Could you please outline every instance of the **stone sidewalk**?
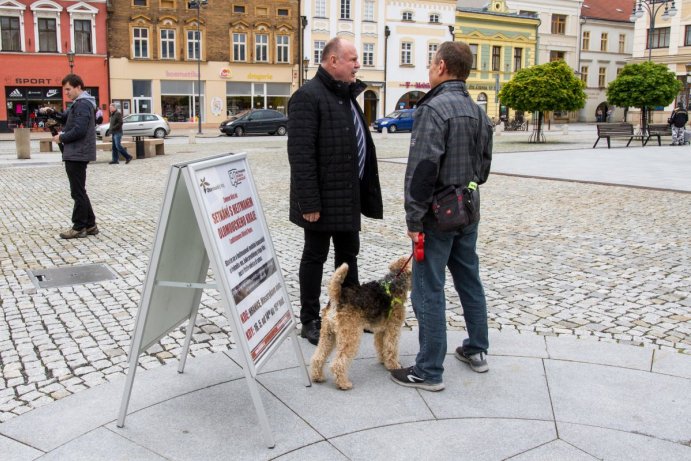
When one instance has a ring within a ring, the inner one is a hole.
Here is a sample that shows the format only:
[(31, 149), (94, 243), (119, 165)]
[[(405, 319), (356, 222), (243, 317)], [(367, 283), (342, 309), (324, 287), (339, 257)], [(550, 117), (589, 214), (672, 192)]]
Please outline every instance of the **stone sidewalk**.
[[(671, 352), (578, 339), (492, 331), (490, 340), (493, 352), (489, 357), (490, 372), (478, 375), (448, 354), (445, 364), (445, 391), (434, 393), (401, 387), (391, 382), (385, 369), (376, 362), (371, 336), (366, 336), (350, 373), (355, 388), (347, 392), (336, 390), (332, 380), (305, 388), (292, 346), (283, 344), (256, 377), (276, 447), (270, 449), (260, 426), (239, 363), (243, 362), (235, 350), (190, 360), (182, 375), (173, 364), (138, 374), (124, 428), (115, 425), (124, 383), (122, 379), (72, 396), (0, 425), (0, 449), (4, 460), (206, 460), (372, 460), (461, 459), (496, 460), (691, 460), (691, 404), (688, 393), (691, 376), (691, 358)], [(411, 363), (418, 346), (415, 332), (404, 331), (401, 341), (402, 362)], [(462, 341), (462, 332), (449, 333), (449, 352)], [(314, 347), (300, 340), (305, 360), (309, 360)]]
[[(483, 188), (483, 217), (479, 245), (483, 280), (487, 292), (492, 335), (520, 334), (519, 338), (597, 340), (606, 347), (614, 343), (669, 356), (686, 364), (691, 347), (691, 276), (688, 217), (691, 195), (682, 191), (632, 188), (598, 184), (596, 179), (568, 176), (576, 169), (581, 175), (608, 170), (607, 184), (625, 184), (616, 162), (656, 180), (656, 184), (631, 186), (660, 188), (658, 183), (670, 183), (665, 176), (689, 170), (689, 147), (664, 147), (592, 149), (592, 133), (575, 129), (542, 147), (552, 150), (530, 155), (525, 133), (505, 133), (496, 139), (495, 173)], [(0, 190), (5, 198), (0, 226), (0, 297), (2, 301), (0, 321), (0, 434), (6, 425), (92, 392), (121, 382), (126, 368), (126, 357), (163, 192), (170, 164), (227, 152), (247, 152), (291, 298), (297, 299), (297, 266), (302, 239), (299, 229), (287, 222), (288, 168), (284, 137), (210, 138), (191, 145), (183, 137), (166, 140), (166, 156), (115, 166), (107, 165), (109, 153), (99, 153), (99, 161), (89, 166), (88, 185), (102, 232), (99, 236), (67, 242), (54, 237), (67, 225), (72, 205), (59, 155), (49, 154), (40, 164), (15, 168), (11, 142), (0, 143)], [(396, 161), (406, 154), (409, 135), (376, 135), (386, 213), (384, 221), (365, 220), (362, 233), (361, 278), (366, 281), (382, 276), (387, 261), (410, 251), (403, 227), (401, 190), (404, 166)], [(204, 293), (190, 355), (204, 361), (234, 350), (232, 335), (215, 292)], [(106, 264), (117, 276), (113, 281), (37, 290), (27, 271), (88, 263)], [(184, 338), (183, 327), (163, 339), (140, 359), (141, 368), (158, 374), (164, 365), (176, 361)], [(447, 319), (450, 330), (464, 330), (462, 310), (455, 294), (449, 289)], [(658, 158), (663, 168), (647, 169), (650, 157)], [(417, 327), (410, 310), (405, 329)], [(688, 388), (688, 375), (680, 374), (680, 386)], [(528, 170), (550, 166), (551, 171)], [(598, 357), (578, 360), (590, 363)]]

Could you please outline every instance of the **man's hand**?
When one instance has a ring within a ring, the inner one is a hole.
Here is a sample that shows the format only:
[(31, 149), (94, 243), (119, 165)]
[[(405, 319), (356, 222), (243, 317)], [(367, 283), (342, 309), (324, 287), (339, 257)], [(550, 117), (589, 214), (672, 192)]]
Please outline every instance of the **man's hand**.
[(305, 220), (309, 222), (315, 222), (319, 220), (320, 216), (320, 212), (313, 212), (311, 213), (306, 213), (302, 215)]
[(62, 134), (62, 132), (60, 132), (52, 137), (53, 142), (58, 143), (60, 143), (60, 134)]
[(417, 243), (418, 241), (419, 232), (413, 231), (407, 231), (407, 234), (409, 238), (414, 242), (412, 243)]

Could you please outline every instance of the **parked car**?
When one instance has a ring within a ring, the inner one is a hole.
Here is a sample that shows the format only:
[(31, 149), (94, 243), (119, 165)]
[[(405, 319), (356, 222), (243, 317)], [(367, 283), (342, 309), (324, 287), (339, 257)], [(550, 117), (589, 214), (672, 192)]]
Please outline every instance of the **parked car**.
[(398, 110), (382, 118), (375, 120), (374, 125), (375, 130), (380, 133), (385, 129), (390, 133), (394, 133), (398, 131), (412, 131), (414, 116), (414, 109), (404, 109), (402, 110)]
[(221, 132), (229, 136), (235, 135), (240, 136), (247, 134), (264, 134), (264, 133), (280, 135), (281, 136), (286, 135), (288, 118), (280, 112), (272, 109), (257, 109), (238, 114), (223, 122), (219, 127)]
[[(159, 115), (145, 113), (147, 114), (131, 114), (123, 118), (123, 135), (132, 136), (146, 136), (158, 138), (163, 138), (171, 133), (171, 129), (166, 119)], [(96, 126), (96, 134), (99, 139), (105, 136), (110, 136), (110, 124), (107, 123)]]

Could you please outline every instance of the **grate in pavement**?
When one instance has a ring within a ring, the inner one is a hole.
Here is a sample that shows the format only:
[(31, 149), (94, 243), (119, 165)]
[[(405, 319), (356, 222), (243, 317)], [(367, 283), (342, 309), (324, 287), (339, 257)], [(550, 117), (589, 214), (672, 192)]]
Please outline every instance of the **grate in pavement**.
[(32, 281), (37, 288), (51, 288), (55, 287), (76, 285), (116, 279), (117, 277), (113, 271), (105, 264), (89, 264), (84, 265), (44, 269), (30, 270), (28, 273)]

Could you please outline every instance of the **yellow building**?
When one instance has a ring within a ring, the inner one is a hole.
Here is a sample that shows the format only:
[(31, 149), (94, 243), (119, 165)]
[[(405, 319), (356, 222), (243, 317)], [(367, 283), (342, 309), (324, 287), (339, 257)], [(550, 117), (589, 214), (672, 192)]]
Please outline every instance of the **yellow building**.
[(487, 113), (492, 118), (499, 118), (500, 115), (512, 118), (516, 115), (508, 113), (508, 109), (502, 105), (497, 96), (502, 84), (510, 80), (516, 71), (534, 65), (537, 46), (537, 29), (540, 21), (533, 13), (519, 13), (508, 11), (505, 0), (493, 0), (484, 8), (457, 7), (456, 14), (455, 40), (469, 44), (474, 56), (473, 68), (467, 81), (468, 90), (473, 98)]

